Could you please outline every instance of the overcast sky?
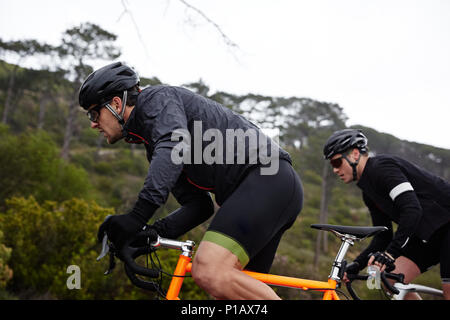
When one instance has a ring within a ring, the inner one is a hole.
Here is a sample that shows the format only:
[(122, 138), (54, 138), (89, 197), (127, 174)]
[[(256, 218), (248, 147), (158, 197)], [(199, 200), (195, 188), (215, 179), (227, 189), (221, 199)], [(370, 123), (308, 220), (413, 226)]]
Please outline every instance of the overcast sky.
[[(32, 38), (59, 45), (62, 32), (83, 22), (92, 22), (119, 36), (117, 42), (123, 53), (120, 59), (135, 67), (141, 76), (158, 78), (165, 83), (176, 85), (202, 80), (213, 89), (236, 94), (254, 93), (272, 96), (296, 96), (340, 104), (349, 118), (348, 125), (361, 124), (403, 139), (450, 149), (450, 1), (444, 0), (291, 0), (185, 0), (199, 9), (221, 29), (238, 47), (233, 49), (226, 45), (219, 31), (203, 17), (178, 0), (90, 0), (64, 1), (0, 0), (0, 37), (5, 40)], [(130, 10), (124, 14), (124, 5)]]

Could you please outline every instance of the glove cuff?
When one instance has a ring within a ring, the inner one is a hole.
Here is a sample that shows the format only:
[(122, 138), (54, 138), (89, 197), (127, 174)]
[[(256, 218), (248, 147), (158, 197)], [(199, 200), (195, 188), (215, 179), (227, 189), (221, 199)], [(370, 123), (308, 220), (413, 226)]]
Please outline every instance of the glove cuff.
[(136, 217), (142, 224), (146, 224), (148, 221), (159, 207), (159, 206), (149, 201), (139, 197), (130, 213), (132, 215)]

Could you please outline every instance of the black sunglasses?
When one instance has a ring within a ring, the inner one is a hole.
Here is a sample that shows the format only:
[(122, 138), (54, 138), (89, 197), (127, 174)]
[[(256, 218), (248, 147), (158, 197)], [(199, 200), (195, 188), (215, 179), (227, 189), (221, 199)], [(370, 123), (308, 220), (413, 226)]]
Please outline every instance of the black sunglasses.
[(100, 111), (104, 106), (105, 108), (105, 104), (103, 104), (95, 107), (88, 111), (87, 114), (88, 117), (91, 122), (97, 122), (100, 115)]
[(345, 156), (341, 156), (341, 157), (334, 159), (330, 160), (330, 163), (332, 167), (337, 169), (340, 168), (343, 162), (343, 159), (345, 159)]

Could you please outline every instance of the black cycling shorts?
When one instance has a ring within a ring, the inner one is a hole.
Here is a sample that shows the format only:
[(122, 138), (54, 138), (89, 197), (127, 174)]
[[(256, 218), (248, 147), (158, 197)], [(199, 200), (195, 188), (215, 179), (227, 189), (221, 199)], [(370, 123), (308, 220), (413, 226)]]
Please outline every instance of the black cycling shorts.
[(204, 236), (203, 241), (209, 241), (217, 244), (229, 250), (236, 255), (243, 267), (247, 270), (267, 273), (270, 269), (283, 233), (294, 223), (301, 210), (303, 201), (303, 188), (299, 177), (288, 161), (280, 160), (278, 173), (274, 175), (261, 175), (259, 167), (253, 168), (217, 212)]
[(447, 224), (442, 227), (433, 234), (428, 242), (424, 242), (415, 236), (411, 237), (406, 246), (402, 250), (403, 255), (413, 261), (419, 268), (422, 273), (426, 271), (435, 265), (440, 264), (440, 273), (443, 283), (450, 283), (450, 224)]

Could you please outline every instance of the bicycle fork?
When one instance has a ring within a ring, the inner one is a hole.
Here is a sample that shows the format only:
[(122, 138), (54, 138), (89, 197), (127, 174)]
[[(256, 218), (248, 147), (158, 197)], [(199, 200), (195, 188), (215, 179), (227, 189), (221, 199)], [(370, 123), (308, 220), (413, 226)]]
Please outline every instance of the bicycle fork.
[(163, 247), (181, 250), (182, 252), (179, 257), (168, 291), (166, 295), (166, 300), (180, 300), (178, 296), (184, 280), (186, 273), (191, 271), (192, 265), (192, 259), (193, 249), (196, 244), (192, 241), (188, 241), (184, 242), (169, 240), (170, 239), (159, 238), (157, 244), (153, 246), (161, 246)]
[(191, 257), (185, 256), (181, 254), (178, 261), (176, 268), (174, 272), (174, 275), (171, 281), (166, 297), (169, 300), (179, 300), (178, 294), (179, 294), (181, 287), (183, 283), (186, 272), (190, 271), (191, 263)]

